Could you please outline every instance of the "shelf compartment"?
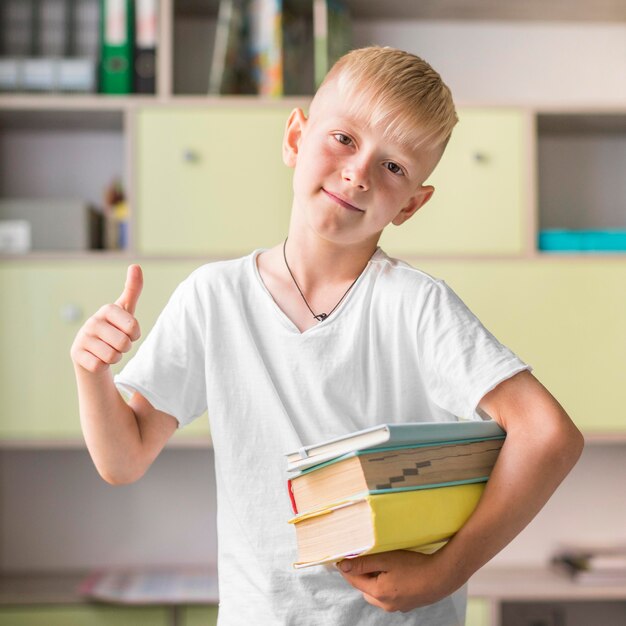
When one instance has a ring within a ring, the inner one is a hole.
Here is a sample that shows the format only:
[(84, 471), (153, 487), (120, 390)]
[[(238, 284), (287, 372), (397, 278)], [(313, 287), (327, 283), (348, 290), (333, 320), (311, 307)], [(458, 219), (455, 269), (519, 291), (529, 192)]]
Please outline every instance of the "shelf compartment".
[(590, 111), (575, 113), (537, 113), (537, 134), (538, 224), (539, 234), (537, 243), (539, 250), (587, 252), (613, 252), (626, 250), (626, 178), (623, 174), (626, 163), (626, 112), (603, 111), (597, 112)]

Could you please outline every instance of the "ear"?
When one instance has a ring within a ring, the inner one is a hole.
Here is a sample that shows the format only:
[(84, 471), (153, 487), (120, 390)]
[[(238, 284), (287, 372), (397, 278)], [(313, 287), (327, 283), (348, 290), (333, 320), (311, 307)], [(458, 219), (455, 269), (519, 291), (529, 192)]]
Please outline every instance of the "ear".
[(304, 126), (306, 125), (307, 119), (301, 108), (296, 108), (291, 113), (287, 121), (283, 139), (282, 150), (283, 162), (289, 167), (295, 167), (298, 152)]
[(394, 225), (399, 226), (411, 217), (433, 196), (435, 189), (433, 186), (427, 185), (429, 186), (420, 186), (418, 190), (414, 196), (412, 196), (408, 204), (403, 208), (400, 211), (392, 221)]

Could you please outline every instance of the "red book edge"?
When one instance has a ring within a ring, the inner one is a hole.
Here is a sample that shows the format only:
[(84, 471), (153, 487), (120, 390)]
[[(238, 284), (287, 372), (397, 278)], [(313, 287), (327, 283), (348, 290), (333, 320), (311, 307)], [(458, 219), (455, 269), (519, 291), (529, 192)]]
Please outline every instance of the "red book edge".
[(293, 511), (296, 515), (298, 512), (294, 494), (293, 491), (292, 480), (288, 478), (287, 485), (288, 491)]

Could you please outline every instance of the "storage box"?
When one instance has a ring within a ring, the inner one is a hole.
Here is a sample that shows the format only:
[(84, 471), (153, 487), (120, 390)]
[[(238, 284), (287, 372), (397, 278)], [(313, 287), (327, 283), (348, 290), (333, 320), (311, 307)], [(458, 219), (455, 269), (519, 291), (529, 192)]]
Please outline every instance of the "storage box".
[(12, 254), (28, 252), (31, 248), (31, 227), (29, 222), (25, 220), (0, 220), (0, 253), (7, 253)]
[(538, 245), (540, 250), (555, 252), (626, 252), (626, 230), (555, 230), (540, 230)]
[(59, 60), (58, 69), (58, 81), (56, 86), (60, 91), (69, 92), (78, 92), (87, 93), (96, 91), (96, 63), (94, 59), (88, 58), (64, 58)]
[(0, 58), (0, 91), (15, 92), (20, 88), (21, 80), (21, 61), (17, 58), (2, 57), (4, 58)]
[(29, 58), (24, 59), (22, 63), (21, 83), (20, 87), (24, 90), (29, 91), (42, 91), (46, 92), (55, 90), (58, 80), (58, 59), (45, 57), (37, 58)]
[(50, 251), (61, 250), (84, 250), (102, 247), (102, 215), (80, 199), (5, 199), (0, 199), (0, 220), (17, 220), (26, 221), (30, 225), (32, 250)]

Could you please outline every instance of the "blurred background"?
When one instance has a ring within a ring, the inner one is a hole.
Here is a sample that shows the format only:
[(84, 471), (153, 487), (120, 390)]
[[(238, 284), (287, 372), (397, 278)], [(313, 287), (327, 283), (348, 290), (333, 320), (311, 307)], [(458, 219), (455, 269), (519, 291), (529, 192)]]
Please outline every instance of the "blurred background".
[[(145, 336), (175, 285), (194, 268), (209, 261), (240, 256), (284, 240), (290, 211), (290, 171), (281, 164), (280, 144), (285, 120), (293, 106), (305, 107), (331, 62), (348, 49), (373, 44), (401, 47), (426, 59), (450, 86), (461, 118), (444, 157), (431, 181), (437, 189), (434, 199), (407, 224), (384, 234), (381, 247), (449, 283), (498, 338), (527, 361), (584, 432), (587, 444), (580, 462), (539, 516), (471, 582), (468, 624), (491, 626), (569, 626), (626, 624), (626, 413), (626, 2), (622, 0), (452, 0), (411, 2), (400, 0), (0, 0), (0, 624), (205, 624), (214, 623), (216, 544), (213, 456), (206, 416), (178, 433), (144, 478), (132, 486), (112, 487), (99, 478), (87, 454), (80, 431), (69, 347), (82, 321), (121, 292), (127, 264), (139, 261), (145, 270), (145, 288), (137, 311)], [(140, 580), (151, 606), (92, 604), (78, 588), (95, 573), (158, 572), (162, 578)], [(201, 571), (204, 596), (192, 607), (194, 579), (179, 576)]]

